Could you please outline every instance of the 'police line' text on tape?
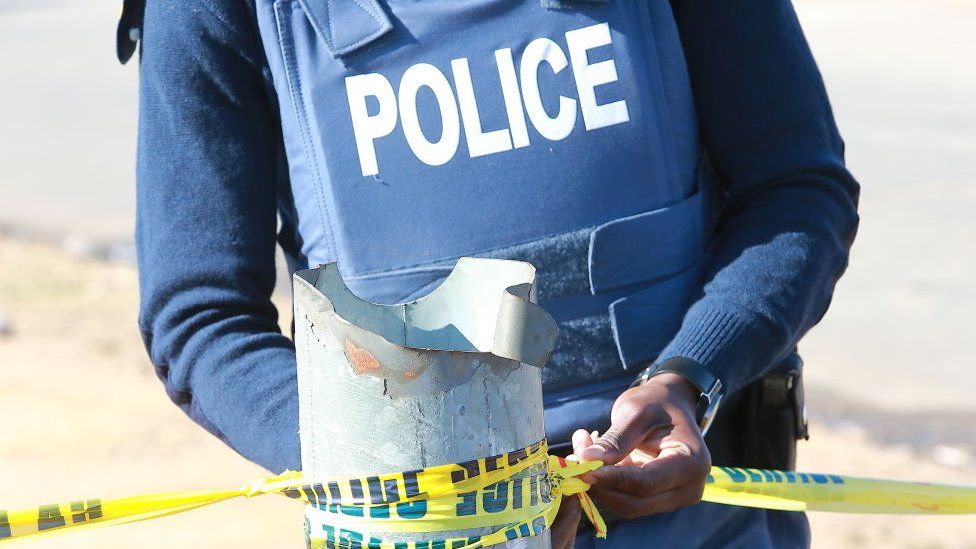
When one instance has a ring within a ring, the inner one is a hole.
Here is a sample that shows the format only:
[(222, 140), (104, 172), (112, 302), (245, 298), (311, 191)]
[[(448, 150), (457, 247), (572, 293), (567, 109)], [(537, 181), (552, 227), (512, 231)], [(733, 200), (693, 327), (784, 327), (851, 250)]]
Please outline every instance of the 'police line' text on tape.
[[(562, 497), (577, 495), (598, 536), (606, 536), (606, 526), (586, 492), (588, 485), (577, 477), (603, 466), (598, 462), (578, 463), (549, 455), (545, 440), (531, 446), (504, 454), (461, 463), (359, 478), (304, 479), (299, 472), (289, 471), (278, 476), (255, 480), (236, 490), (174, 492), (116, 499), (90, 499), (44, 505), (24, 510), (0, 510), (0, 543), (88, 527), (134, 522), (178, 513), (233, 498), (278, 493), (305, 502), (308, 546), (318, 549), (473, 549), (540, 534), (552, 525)], [(955, 486), (867, 479), (834, 475), (723, 467), (712, 468), (702, 500), (717, 503), (790, 511), (825, 511), (859, 513), (936, 514), (976, 514), (976, 487)], [(431, 540), (399, 542), (382, 540), (383, 533), (431, 533)], [(437, 532), (490, 528), (488, 535), (439, 539)]]

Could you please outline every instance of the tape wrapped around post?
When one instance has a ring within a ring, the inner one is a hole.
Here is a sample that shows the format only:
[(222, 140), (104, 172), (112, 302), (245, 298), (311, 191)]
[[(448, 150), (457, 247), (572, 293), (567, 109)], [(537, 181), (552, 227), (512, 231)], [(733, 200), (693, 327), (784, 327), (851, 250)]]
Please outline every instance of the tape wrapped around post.
[[(449, 275), (430, 293), (410, 303), (384, 305), (363, 301), (348, 289), (335, 263), (296, 273), (294, 297), (302, 459), (304, 473), (314, 478), (353, 475), (368, 476), (390, 471), (420, 470), (435, 464), (473, 462), (483, 457), (504, 454), (529, 446), (544, 437), (541, 372), (555, 345), (558, 330), (552, 317), (534, 302), (535, 267), (525, 262), (462, 257)], [(305, 514), (310, 543), (352, 520), (308, 507)], [(441, 539), (469, 539), (491, 534), (492, 527), (474, 525), (440, 533)], [(367, 539), (379, 538), (405, 543), (426, 538), (426, 534), (409, 532), (383, 536), (361, 528), (357, 530)], [(530, 540), (505, 545), (530, 549), (549, 549), (548, 531)], [(522, 473), (526, 479), (545, 478), (544, 463)], [(391, 494), (383, 493), (378, 498), (388, 500)]]
[[(328, 548), (417, 549), (444, 544), (445, 549), (475, 549), (511, 539), (536, 540), (547, 532), (563, 497), (579, 496), (586, 516), (594, 525), (598, 536), (606, 534), (606, 526), (586, 492), (588, 485), (577, 477), (600, 467), (600, 462), (577, 463), (549, 455), (544, 441), (512, 452), (462, 463), (439, 465), (416, 471), (399, 471), (359, 477), (306, 477), (292, 470), (274, 477), (256, 479), (237, 489), (184, 491), (111, 499), (96, 498), (46, 504), (19, 510), (0, 509), (0, 544), (87, 528), (135, 522), (172, 515), (234, 498), (279, 494), (294, 498), (325, 513), (336, 514), (343, 527), (310, 538), (310, 546)], [(713, 467), (704, 489), (703, 501), (784, 511), (822, 511), (848, 513), (921, 514), (976, 514), (976, 486), (958, 486), (861, 478), (835, 475), (724, 467)], [(364, 524), (376, 533), (423, 532), (423, 539), (409, 542), (382, 542), (355, 529)], [(491, 524), (481, 537), (451, 537), (444, 532)], [(373, 503), (372, 494), (385, 494), (394, 478), (398, 488), (397, 496), (386, 502)], [(523, 473), (541, 466), (545, 474), (534, 482)], [(499, 486), (507, 489), (506, 505), (500, 505)], [(497, 508), (485, 509), (484, 500), (499, 503)], [(523, 494), (519, 506), (515, 508), (516, 492)], [(366, 487), (359, 496), (354, 486)], [(471, 507), (465, 505), (470, 501), (482, 502)]]

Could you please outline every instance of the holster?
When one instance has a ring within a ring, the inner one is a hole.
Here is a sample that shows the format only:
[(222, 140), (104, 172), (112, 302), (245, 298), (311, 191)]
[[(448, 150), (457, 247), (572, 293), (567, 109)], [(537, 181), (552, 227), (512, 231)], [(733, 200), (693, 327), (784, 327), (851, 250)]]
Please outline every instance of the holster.
[(802, 359), (794, 353), (772, 371), (743, 389), (727, 397), (706, 439), (714, 465), (786, 470), (795, 470), (796, 456), (796, 440), (808, 438), (808, 432), (802, 378)]

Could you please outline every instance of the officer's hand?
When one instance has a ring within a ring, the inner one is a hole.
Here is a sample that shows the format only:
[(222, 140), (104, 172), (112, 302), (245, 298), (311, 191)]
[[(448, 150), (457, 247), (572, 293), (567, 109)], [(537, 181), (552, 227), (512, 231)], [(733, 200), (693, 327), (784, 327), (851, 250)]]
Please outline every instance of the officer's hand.
[(677, 374), (665, 373), (651, 378), (646, 384), (627, 390), (617, 399), (612, 410), (610, 430), (597, 438), (581, 429), (573, 435), (574, 452), (582, 461), (600, 460), (609, 465), (583, 477), (592, 485), (589, 493), (603, 505), (610, 508), (624, 518), (632, 518), (658, 513), (667, 513), (699, 502), (711, 464), (711, 459), (694, 416), (698, 392), (689, 382)]
[(570, 496), (563, 499), (560, 503), (560, 507), (556, 518), (551, 527), (551, 539), (552, 549), (573, 549), (576, 535), (582, 514), (582, 509), (578, 497), (574, 496)]

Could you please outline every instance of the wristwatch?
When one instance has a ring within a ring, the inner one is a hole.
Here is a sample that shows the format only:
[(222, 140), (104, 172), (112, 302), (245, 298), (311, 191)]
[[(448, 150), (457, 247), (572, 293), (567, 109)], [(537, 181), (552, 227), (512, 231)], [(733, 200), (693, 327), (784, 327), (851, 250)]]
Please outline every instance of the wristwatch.
[(692, 384), (699, 392), (696, 407), (696, 420), (701, 430), (703, 435), (708, 431), (715, 417), (723, 397), (721, 381), (702, 365), (691, 359), (683, 357), (674, 357), (647, 367), (630, 386), (635, 387), (643, 384), (656, 375), (668, 372), (680, 375)]

